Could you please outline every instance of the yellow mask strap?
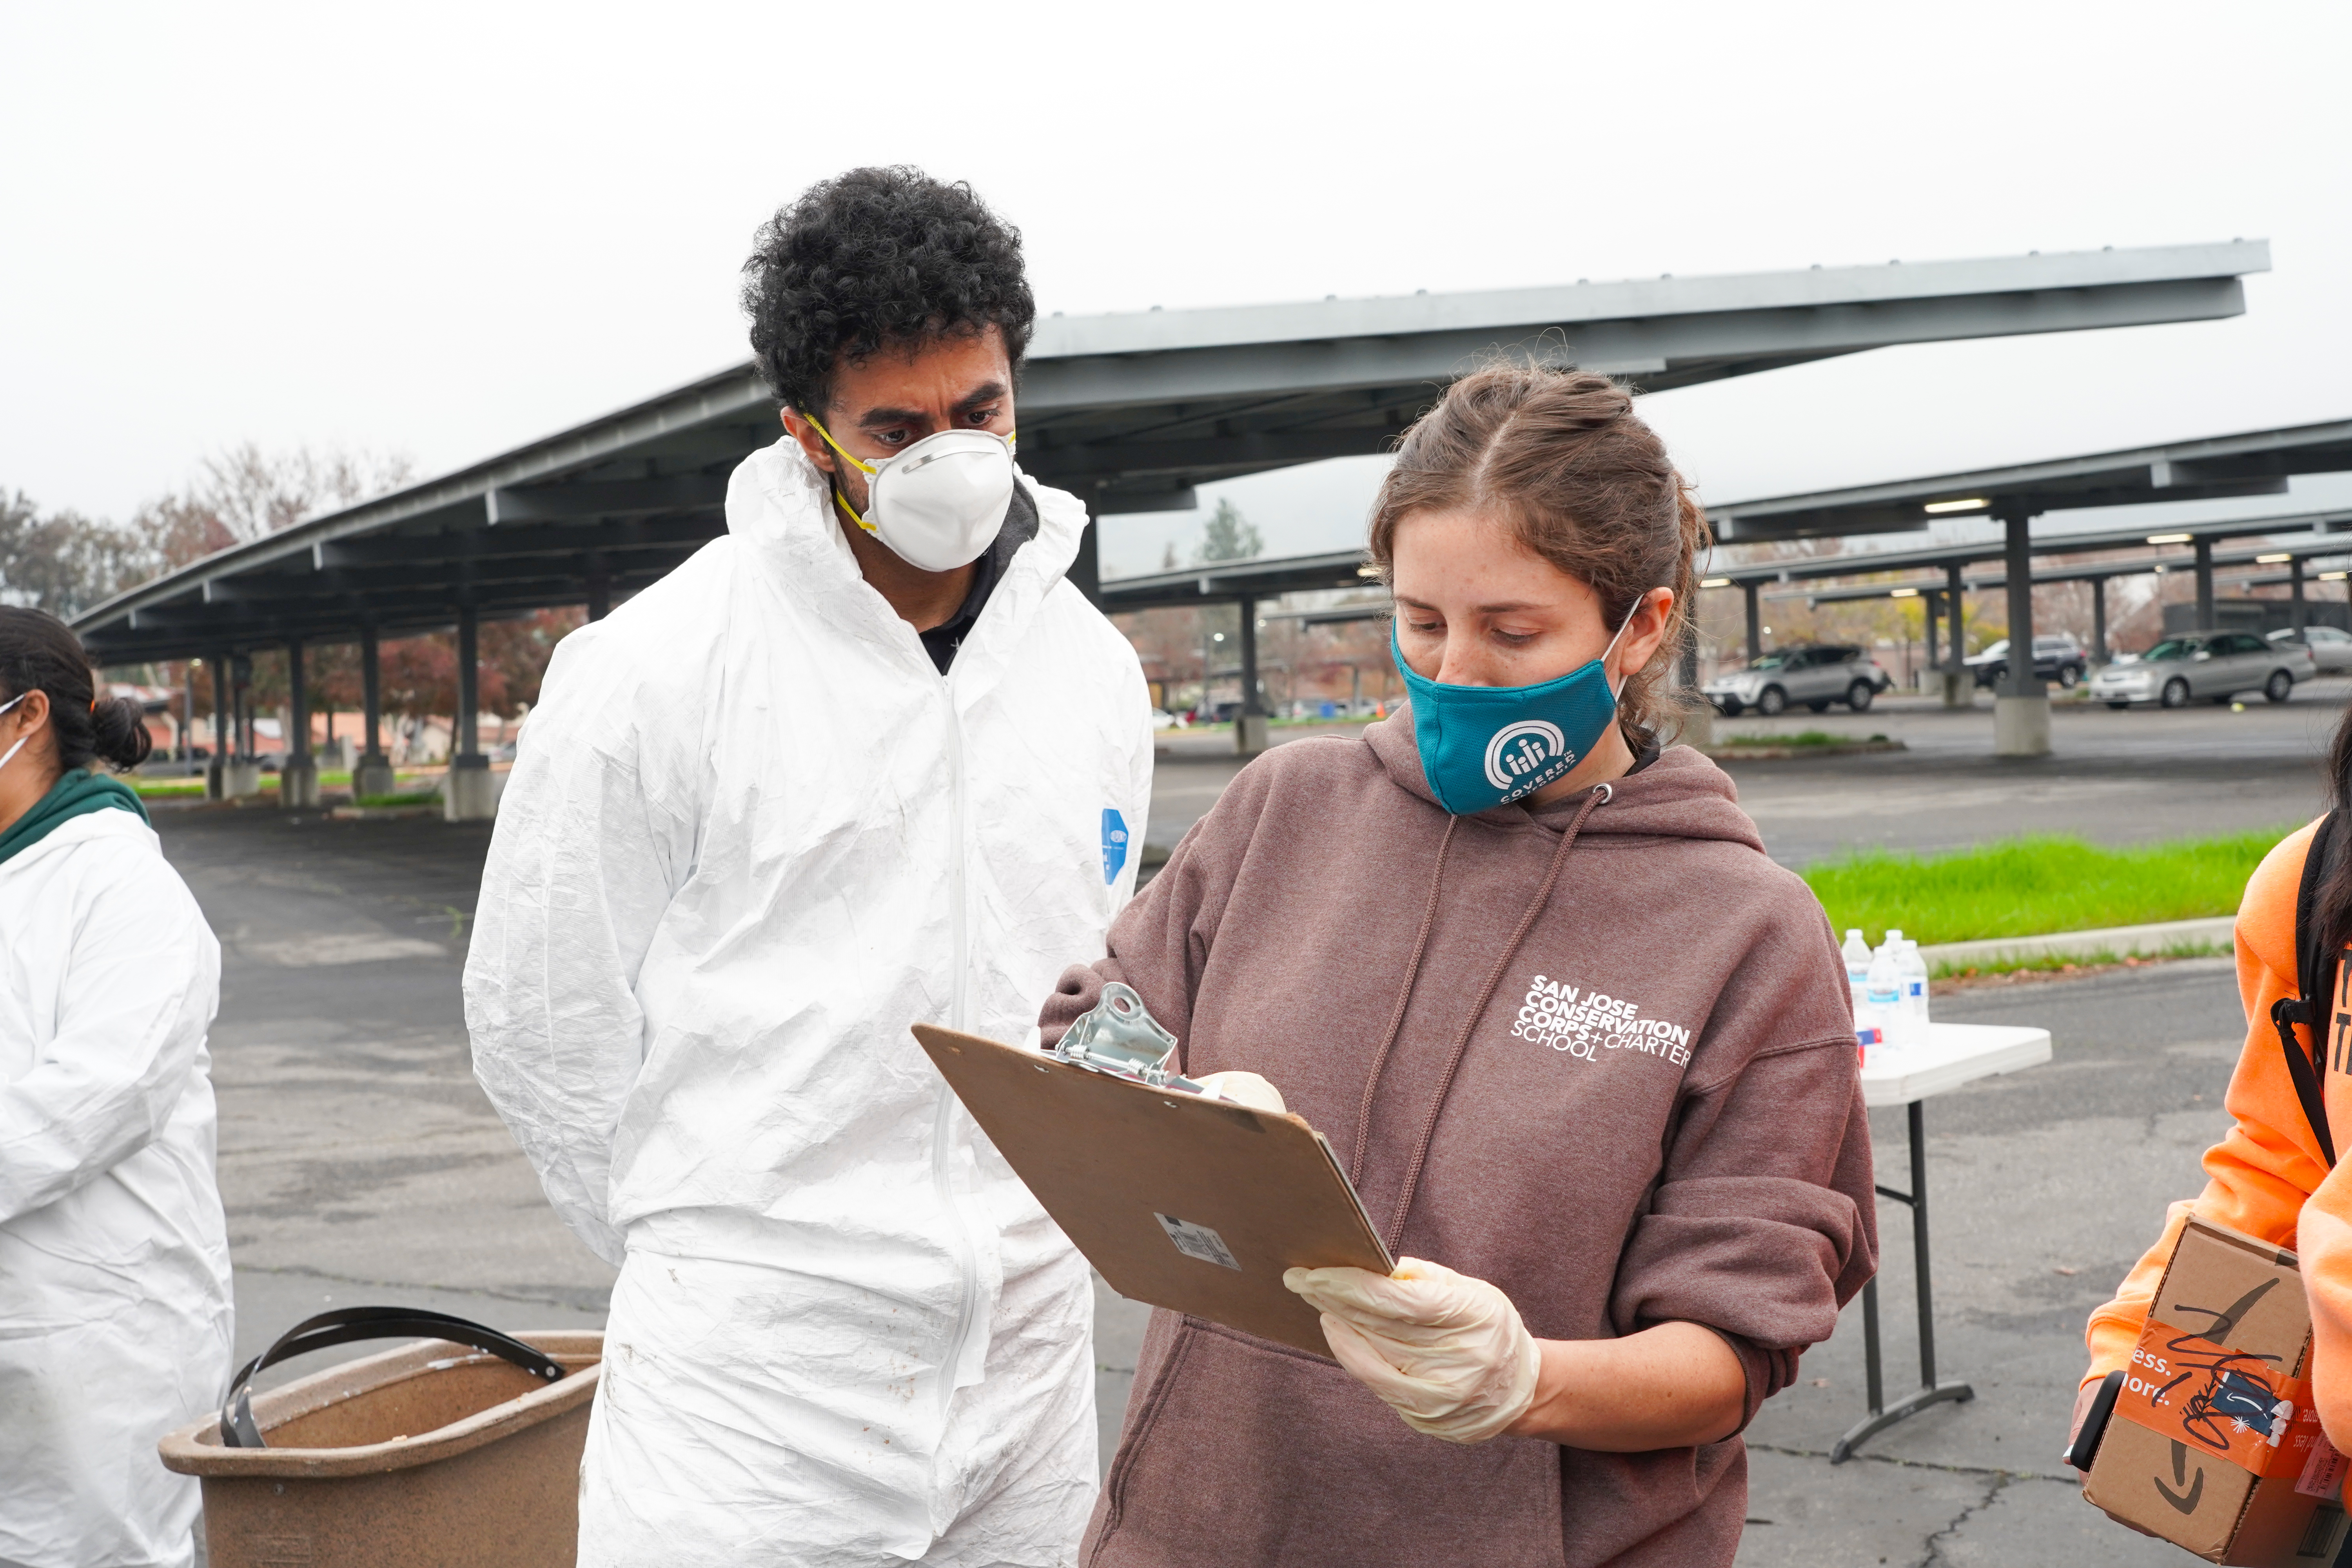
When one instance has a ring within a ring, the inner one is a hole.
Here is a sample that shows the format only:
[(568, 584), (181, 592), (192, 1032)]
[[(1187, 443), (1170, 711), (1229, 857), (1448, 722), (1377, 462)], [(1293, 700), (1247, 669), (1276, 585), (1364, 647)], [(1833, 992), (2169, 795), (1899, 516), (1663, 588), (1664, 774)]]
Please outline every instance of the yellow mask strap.
[(878, 467), (846, 452), (814, 416), (803, 413), (802, 416), (817, 431), (826, 443), (841, 458), (869, 475), (878, 473)]
[[(803, 416), (841, 458), (870, 475), (878, 473), (877, 467), (856, 458), (842, 448), (822, 424), (814, 416), (803, 412)], [(878, 534), (878, 530), (850, 505), (836, 484), (830, 488), (835, 505), (858, 527), (867, 532)]]

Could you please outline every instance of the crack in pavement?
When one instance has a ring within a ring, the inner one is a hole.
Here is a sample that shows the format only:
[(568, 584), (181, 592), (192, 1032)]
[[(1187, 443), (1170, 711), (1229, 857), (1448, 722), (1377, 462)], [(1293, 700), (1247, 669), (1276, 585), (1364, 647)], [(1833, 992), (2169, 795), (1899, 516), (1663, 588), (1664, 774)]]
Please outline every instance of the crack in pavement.
[(1926, 1538), (1927, 1556), (1921, 1560), (1920, 1568), (1933, 1568), (1934, 1564), (1945, 1560), (1942, 1543), (1947, 1537), (1954, 1536), (1970, 1518), (1990, 1507), (2014, 1479), (2006, 1472), (1993, 1472), (1984, 1495), (1974, 1503), (1964, 1509), (1945, 1526)]
[[(1994, 1467), (1979, 1467), (1866, 1453), (1851, 1455), (1847, 1462), (1857, 1461), (1968, 1476), (2001, 1478), (2007, 1480), (2041, 1480), (2070, 1485), (2079, 1484), (2075, 1476)], [(1749, 1440), (1745, 1446), (1751, 1450), (1788, 1457), (1829, 1460), (1829, 1450), (1799, 1448)]]

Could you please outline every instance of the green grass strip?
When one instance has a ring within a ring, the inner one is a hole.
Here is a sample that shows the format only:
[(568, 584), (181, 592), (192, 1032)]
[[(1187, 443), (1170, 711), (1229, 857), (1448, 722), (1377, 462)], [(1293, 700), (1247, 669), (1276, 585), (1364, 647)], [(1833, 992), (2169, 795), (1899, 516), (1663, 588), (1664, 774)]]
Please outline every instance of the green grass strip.
[(1730, 736), (1722, 743), (1733, 747), (1820, 747), (1885, 742), (1888, 738), (1885, 733), (1874, 733), (1866, 737), (1836, 733), (1817, 730), (1807, 730), (1790, 734), (1743, 734)]
[(442, 797), (436, 793), (431, 791), (362, 796), (354, 802), (359, 806), (372, 808), (390, 808), (425, 805), (437, 804)]
[(1892, 926), (1923, 944), (2037, 935), (2233, 914), (2248, 878), (2265, 854), (2293, 828), (2276, 828), (2117, 848), (2100, 847), (2071, 836), (2027, 836), (1956, 852), (1924, 855), (1868, 849), (1817, 863), (1801, 873), (1821, 900), (1837, 932), (1859, 926), (1874, 945)]

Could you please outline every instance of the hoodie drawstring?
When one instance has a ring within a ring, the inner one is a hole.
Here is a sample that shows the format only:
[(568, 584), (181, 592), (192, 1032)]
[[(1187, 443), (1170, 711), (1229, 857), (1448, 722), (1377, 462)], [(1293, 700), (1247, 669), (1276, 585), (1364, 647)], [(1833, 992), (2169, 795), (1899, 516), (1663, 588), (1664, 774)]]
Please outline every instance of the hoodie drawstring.
[(1396, 1005), (1370, 1068), (1361, 1102), (1358, 1125), (1348, 1173), (1351, 1185), (1360, 1186), (1377, 1087), (1400, 1031), (1429, 942), (1438, 907), (1444, 869), (1451, 840), (1461, 818), (1450, 814), (1439, 846), (1427, 902)]
[[(1474, 1031), (1515, 953), (1549, 901), (1572, 847), (1591, 810), (1614, 797), (1611, 784), (1598, 784), (1562, 833), (1545, 877), (1464, 1019), (1423, 1122), (1384, 1239), (1392, 1256), (1402, 1244), (1402, 1234), (1444, 1105)], [(1367, 1082), (1349, 1171), (1350, 1182), (1359, 1181), (1370, 1138), (1370, 1117), (1380, 1078), (1399, 1032), (1434, 922), (1447, 845), (1459, 817), (1451, 818), (1441, 844), (1429, 901), (1397, 1007)]]

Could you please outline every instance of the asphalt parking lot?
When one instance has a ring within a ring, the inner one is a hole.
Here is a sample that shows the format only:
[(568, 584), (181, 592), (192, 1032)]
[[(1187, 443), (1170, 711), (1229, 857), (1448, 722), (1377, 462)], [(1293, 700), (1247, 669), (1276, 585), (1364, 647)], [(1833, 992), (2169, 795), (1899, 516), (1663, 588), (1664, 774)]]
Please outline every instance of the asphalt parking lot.
[[(1726, 764), (1774, 857), (1795, 867), (1853, 847), (1941, 850), (2027, 831), (2078, 834), (2095, 842), (2122, 843), (2305, 822), (2324, 806), (2320, 760), (2352, 690), (2352, 679), (2306, 681), (2287, 704), (2116, 711), (2068, 699), (2053, 703), (2053, 755), (2026, 761), (1993, 758), (1991, 697), (1980, 696), (1972, 709), (1948, 711), (1932, 698), (1888, 697), (1859, 716), (1844, 710), (1716, 721), (1718, 747), (1736, 736), (1786, 736), (1811, 730), (1862, 739), (1879, 734), (1905, 743), (1901, 752), (1837, 757), (1738, 761)], [(1211, 806), (1242, 763), (1231, 753), (1231, 732), (1163, 732), (1148, 843), (1169, 847)], [(1278, 742), (1315, 733), (1351, 733), (1352, 726), (1277, 727)]]
[[(320, 1306), (379, 1301), (434, 1306), (520, 1328), (600, 1324), (613, 1273), (565, 1233), (472, 1080), (457, 990), (488, 829), (424, 821), (344, 823), (270, 809), (159, 809), (158, 831), (222, 937), (225, 992), (212, 1046), (222, 1108), (221, 1171), (236, 1261), (241, 1356)], [(1938, 1017), (2050, 1026), (2057, 1044), (2053, 1064), (1934, 1100), (1928, 1113), (1941, 1372), (1975, 1384), (1972, 1404), (1934, 1407), (1833, 1468), (1825, 1453), (1863, 1403), (1857, 1312), (1807, 1359), (1799, 1384), (1768, 1405), (1750, 1433), (1752, 1494), (1741, 1563), (2173, 1563), (2175, 1551), (2110, 1526), (2078, 1501), (2055, 1461), (2079, 1369), (2081, 1322), (2158, 1228), (2165, 1202), (2197, 1190), (2197, 1156), (2224, 1125), (2220, 1099), (2244, 1028), (2226, 962), (2191, 961), (2089, 979), (1973, 991), (1939, 1001)], [(1794, 863), (1863, 843), (1931, 849), (2038, 827), (2113, 842), (2305, 820), (2319, 804), (2315, 761), (2344, 695), (2306, 688), (2284, 708), (2159, 713), (2060, 710), (2053, 758), (2002, 764), (1989, 759), (1990, 716), (1895, 702), (1857, 720), (1837, 713), (1780, 724), (1898, 735), (1912, 749), (1894, 755), (1736, 764), (1732, 771), (1775, 856)], [(1150, 838), (1171, 842), (1239, 767), (1231, 756), (1186, 755), (1203, 737), (1182, 737), (1161, 764)], [(1889, 1387), (1900, 1389), (1911, 1352), (1906, 1215), (1889, 1205), (1882, 1214)], [(1115, 1433), (1143, 1314), (1106, 1294), (1097, 1315), (1102, 1426)], [(1899, 1112), (1874, 1121), (1882, 1163), (1898, 1173), (1906, 1156)], [(1718, 733), (1762, 731), (1749, 720), (1723, 723)]]

